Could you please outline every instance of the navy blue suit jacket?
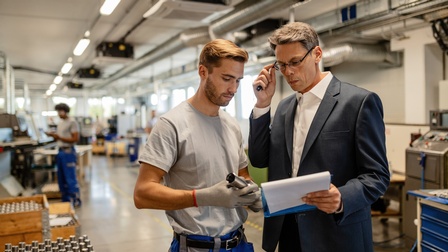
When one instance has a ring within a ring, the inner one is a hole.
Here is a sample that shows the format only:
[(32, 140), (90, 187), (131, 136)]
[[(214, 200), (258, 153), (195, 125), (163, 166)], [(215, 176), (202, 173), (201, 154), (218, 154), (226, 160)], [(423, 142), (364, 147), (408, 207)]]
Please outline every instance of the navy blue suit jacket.
[[(385, 129), (383, 119), (383, 110), (380, 98), (376, 94), (341, 81), (333, 77), (309, 129), (302, 154), (298, 176), (325, 171), (332, 173), (332, 182), (340, 191), (344, 209), (342, 214), (330, 214), (317, 210), (296, 214), (302, 251), (373, 251), (371, 216), (370, 206), (386, 191), (390, 179), (385, 144)], [(254, 167), (268, 167), (268, 181), (291, 178), (292, 166), (294, 117), (297, 104), (296, 96), (292, 95), (280, 101), (271, 125), (270, 112), (256, 119), (250, 118), (249, 157)], [(279, 239), (284, 216), (265, 218), (263, 234), (263, 248), (268, 251), (274, 251)]]

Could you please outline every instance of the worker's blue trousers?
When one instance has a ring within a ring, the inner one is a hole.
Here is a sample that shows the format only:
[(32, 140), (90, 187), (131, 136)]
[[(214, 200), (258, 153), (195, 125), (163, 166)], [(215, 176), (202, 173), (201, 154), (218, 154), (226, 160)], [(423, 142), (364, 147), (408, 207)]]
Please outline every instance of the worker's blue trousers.
[(61, 193), (62, 201), (65, 202), (71, 202), (74, 204), (80, 203), (79, 198), (79, 185), (77, 180), (76, 171), (76, 163), (77, 159), (76, 154), (74, 147), (69, 148), (60, 148), (56, 158), (58, 181), (59, 188)]

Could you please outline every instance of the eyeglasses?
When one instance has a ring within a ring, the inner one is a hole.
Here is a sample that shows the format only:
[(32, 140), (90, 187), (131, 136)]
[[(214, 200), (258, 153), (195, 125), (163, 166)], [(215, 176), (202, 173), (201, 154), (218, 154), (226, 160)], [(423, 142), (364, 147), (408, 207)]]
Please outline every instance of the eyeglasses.
[(315, 47), (309, 49), (307, 53), (299, 60), (295, 60), (291, 61), (288, 63), (279, 63), (276, 61), (275, 60), (274, 67), (277, 71), (284, 71), (286, 70), (286, 66), (288, 66), (292, 68), (297, 68), (305, 59), (309, 54)]

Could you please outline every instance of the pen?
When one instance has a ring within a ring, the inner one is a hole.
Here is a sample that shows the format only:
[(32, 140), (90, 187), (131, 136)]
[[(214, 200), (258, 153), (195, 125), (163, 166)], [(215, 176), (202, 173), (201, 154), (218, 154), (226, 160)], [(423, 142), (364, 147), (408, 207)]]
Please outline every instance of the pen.
[[(256, 89), (258, 91), (264, 90), (262, 89), (264, 88), (260, 85), (258, 85)], [(277, 61), (276, 60), (270, 69), (269, 70), (269, 74), (270, 72), (274, 67)]]

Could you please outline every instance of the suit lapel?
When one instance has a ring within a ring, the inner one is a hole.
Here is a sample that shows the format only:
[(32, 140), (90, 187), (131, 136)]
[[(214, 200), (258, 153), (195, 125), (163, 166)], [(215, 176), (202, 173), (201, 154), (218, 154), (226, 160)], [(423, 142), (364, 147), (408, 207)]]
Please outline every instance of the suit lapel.
[(287, 108), (285, 116), (285, 139), (288, 155), (292, 163), (292, 149), (293, 141), (294, 121), (294, 117), (297, 107), (297, 100), (294, 95), (294, 99), (291, 99), (291, 100)]
[(308, 153), (309, 150), (313, 144), (320, 132), (327, 119), (330, 115), (334, 107), (337, 103), (338, 100), (337, 97), (338, 94), (339, 96), (341, 83), (337, 78), (333, 77), (322, 100), (320, 105), (312, 122), (307, 136), (302, 154), (301, 161), (302, 162)]

